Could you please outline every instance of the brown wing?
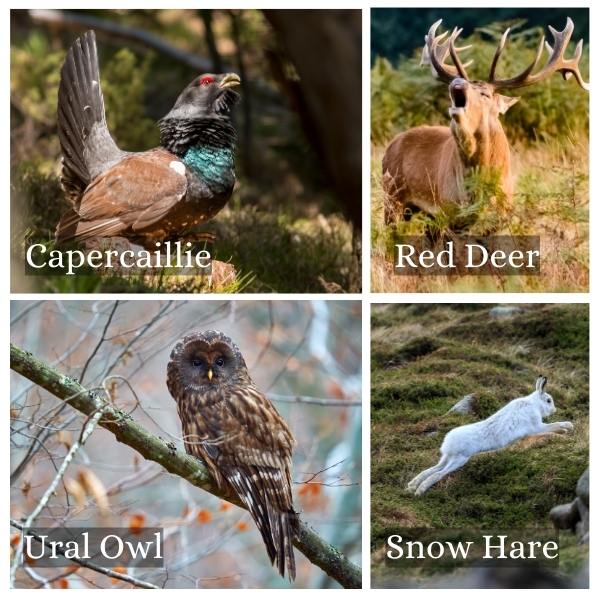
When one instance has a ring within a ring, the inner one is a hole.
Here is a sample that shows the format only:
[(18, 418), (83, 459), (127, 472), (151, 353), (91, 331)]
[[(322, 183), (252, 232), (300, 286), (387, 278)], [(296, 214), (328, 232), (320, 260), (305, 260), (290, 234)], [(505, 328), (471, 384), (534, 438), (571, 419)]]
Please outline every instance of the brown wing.
[(181, 168), (175, 169), (170, 166), (173, 161), (182, 164), (176, 156), (163, 149), (156, 149), (151, 151), (129, 155), (113, 167), (94, 180), (85, 191), (76, 212), (66, 214), (57, 228), (57, 241), (72, 239), (84, 240), (93, 237), (106, 237), (118, 235), (128, 229), (137, 231), (159, 223), (186, 193), (187, 179)]
[[(191, 428), (184, 428), (186, 433), (186, 449), (194, 447), (192, 453), (204, 459), (219, 483), (224, 480), (230, 485), (250, 512), (260, 531), (270, 558), (283, 577), (286, 567), (290, 577), (295, 578), (295, 566), (292, 544), (297, 532), (297, 516), (293, 509), (291, 469), (292, 450), (295, 442), (292, 433), (273, 405), (251, 382), (242, 388), (233, 389), (217, 402), (205, 403)], [(201, 445), (193, 443), (201, 438)]]

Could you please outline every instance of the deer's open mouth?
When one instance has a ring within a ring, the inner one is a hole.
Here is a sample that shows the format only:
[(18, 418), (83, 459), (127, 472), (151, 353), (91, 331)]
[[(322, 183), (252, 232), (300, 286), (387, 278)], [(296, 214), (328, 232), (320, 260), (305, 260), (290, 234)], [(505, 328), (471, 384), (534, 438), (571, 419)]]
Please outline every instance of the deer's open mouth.
[(463, 114), (465, 110), (467, 105), (467, 90), (466, 86), (461, 83), (457, 83), (450, 86), (450, 96), (452, 104), (449, 111), (451, 116)]

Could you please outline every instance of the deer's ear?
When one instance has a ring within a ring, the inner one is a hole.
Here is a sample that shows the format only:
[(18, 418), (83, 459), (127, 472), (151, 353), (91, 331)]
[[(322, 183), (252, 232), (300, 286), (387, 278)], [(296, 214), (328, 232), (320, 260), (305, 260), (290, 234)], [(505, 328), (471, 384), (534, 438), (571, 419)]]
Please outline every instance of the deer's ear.
[(500, 114), (505, 114), (508, 110), (510, 108), (520, 100), (520, 97), (510, 97), (497, 94), (496, 96), (498, 109)]

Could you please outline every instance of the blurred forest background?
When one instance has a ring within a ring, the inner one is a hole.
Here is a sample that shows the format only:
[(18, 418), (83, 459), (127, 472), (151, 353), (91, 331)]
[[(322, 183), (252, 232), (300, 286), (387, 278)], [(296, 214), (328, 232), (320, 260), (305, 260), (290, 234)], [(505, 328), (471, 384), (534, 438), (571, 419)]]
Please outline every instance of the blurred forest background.
[(236, 163), (237, 186), (226, 208), (202, 229), (216, 234), (212, 258), (234, 264), (237, 272), (236, 282), (216, 291), (293, 292), (360, 291), (361, 162), (361, 13), (355, 10), (301, 10), (297, 11), (204, 10), (157, 10), (11, 11), (11, 135), (13, 291), (202, 291), (192, 277), (174, 288), (144, 280), (102, 280), (97, 275), (47, 278), (23, 276), (23, 249), (27, 240), (52, 241), (56, 224), (67, 205), (58, 183), (59, 149), (56, 127), (56, 107), (60, 68), (68, 48), (85, 29), (96, 30), (101, 74), (109, 129), (121, 148), (128, 150), (146, 150), (159, 144), (157, 120), (169, 111), (181, 90), (199, 73), (233, 71), (242, 76), (241, 101), (235, 111), (238, 140)]
[[(274, 302), (97, 301), (15, 302), (11, 305), (11, 341), (89, 387), (100, 386), (109, 374), (127, 379), (106, 381), (112, 402), (149, 430), (183, 449), (177, 409), (166, 387), (166, 367), (171, 349), (179, 338), (195, 329), (221, 329), (239, 345), (255, 383), (271, 398), (298, 440), (294, 455), (294, 503), (301, 516), (325, 539), (360, 565), (361, 539), (361, 303), (352, 301)], [(74, 526), (131, 527), (164, 527), (166, 568), (158, 570), (129, 570), (131, 575), (168, 588), (281, 587), (291, 586), (270, 566), (261, 537), (248, 514), (146, 461), (103, 429), (97, 428), (71, 463), (55, 495), (34, 523), (35, 527)], [(11, 518), (20, 519), (29, 515), (44, 493), (73, 442), (77, 439), (86, 420), (81, 414), (13, 372), (11, 383)], [(37, 570), (34, 563), (17, 572), (16, 587), (118, 588), (131, 586), (86, 569)], [(296, 550), (298, 573), (294, 587), (335, 587), (339, 586)], [(13, 529), (13, 549), (20, 539)]]
[[(403, 561), (386, 561), (387, 537), (401, 529), (425, 527), (472, 532), (490, 532), (537, 530), (554, 531), (548, 513), (556, 505), (573, 501), (576, 484), (589, 463), (589, 306), (584, 304), (515, 305), (455, 304), (374, 305), (372, 311), (371, 378), (371, 495), (372, 521), (371, 538), (372, 580), (377, 587), (472, 587), (476, 569), (455, 569), (450, 573), (436, 567), (403, 569)], [(442, 480), (419, 498), (404, 489), (411, 478), (439, 461), (439, 449), (446, 433), (455, 427), (486, 418), (512, 399), (532, 393), (539, 373), (548, 377), (547, 391), (553, 396), (557, 412), (546, 421), (570, 420), (575, 428), (570, 434), (519, 442), (505, 449), (476, 455), (463, 467)], [(543, 576), (539, 586), (585, 587), (589, 547), (569, 531), (560, 531), (560, 561), (558, 570)], [(466, 415), (449, 410), (466, 395), (473, 395)], [(496, 581), (510, 581), (516, 574), (500, 567)], [(524, 578), (533, 578), (535, 569), (525, 568)]]
[(503, 31), (510, 26), (511, 30), (499, 69), (502, 76), (516, 75), (532, 61), (541, 35), (552, 41), (547, 25), (562, 31), (569, 15), (576, 26), (566, 57), (571, 57), (578, 39), (585, 40), (579, 68), (586, 79), (589, 71), (589, 11), (583, 8), (563, 9), (519, 9), (515, 8), (431, 9), (373, 9), (371, 25), (371, 196), (372, 290), (380, 292), (420, 291), (465, 292), (587, 291), (589, 280), (589, 188), (588, 183), (589, 95), (573, 81), (564, 81), (559, 75), (509, 95), (520, 96), (521, 100), (501, 118), (511, 146), (511, 160), (515, 190), (514, 207), (510, 215), (498, 224), (498, 214), (486, 209), (487, 199), (497, 193), (497, 185), (475, 175), (466, 182), (478, 206), (473, 216), (471, 206), (468, 217), (477, 219), (470, 232), (477, 235), (493, 226), (496, 235), (539, 235), (542, 253), (541, 276), (396, 277), (393, 272), (393, 246), (399, 235), (421, 235), (429, 227), (444, 228), (444, 216), (434, 219), (421, 214), (411, 220), (386, 227), (383, 222), (383, 195), (381, 183), (381, 163), (386, 147), (396, 134), (419, 125), (449, 125), (448, 86), (433, 77), (429, 68), (420, 65), (424, 37), (432, 23), (443, 17), (440, 32), (457, 26), (465, 28), (457, 45), (473, 45), (461, 55), (464, 61), (474, 60), (468, 74), (474, 79), (487, 77), (493, 55)]

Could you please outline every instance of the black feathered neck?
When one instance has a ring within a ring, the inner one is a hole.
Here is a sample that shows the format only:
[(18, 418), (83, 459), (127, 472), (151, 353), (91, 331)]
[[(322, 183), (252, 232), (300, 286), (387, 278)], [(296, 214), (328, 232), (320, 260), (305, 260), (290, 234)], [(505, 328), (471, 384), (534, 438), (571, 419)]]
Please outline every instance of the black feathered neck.
[(236, 140), (236, 133), (231, 121), (227, 118), (202, 117), (198, 118), (173, 118), (168, 115), (159, 121), (159, 127), (161, 135), (161, 146), (179, 156), (183, 156), (190, 148), (206, 146), (217, 148), (234, 148)]

